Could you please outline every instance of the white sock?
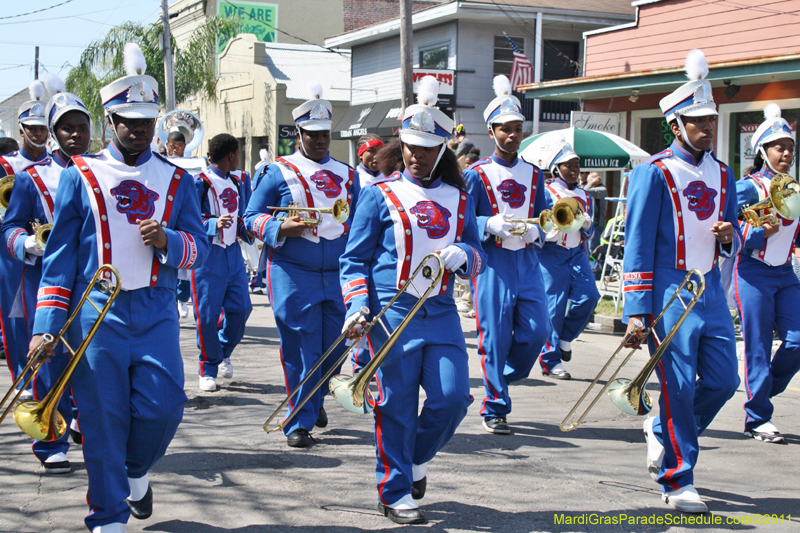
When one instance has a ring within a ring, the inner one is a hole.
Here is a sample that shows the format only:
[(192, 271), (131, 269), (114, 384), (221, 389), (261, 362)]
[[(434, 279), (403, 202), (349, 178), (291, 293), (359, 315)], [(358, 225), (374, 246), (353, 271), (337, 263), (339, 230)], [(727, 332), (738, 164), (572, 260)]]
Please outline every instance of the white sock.
[(404, 509), (417, 509), (418, 505), (414, 501), (410, 494), (407, 494), (399, 500), (393, 504), (388, 506), (393, 509), (403, 510)]
[(149, 476), (146, 472), (146, 474), (140, 478), (128, 478), (129, 485), (130, 489), (130, 494), (129, 499), (132, 501), (138, 501), (142, 499), (145, 495), (149, 486)]
[(55, 463), (67, 461), (67, 457), (64, 453), (60, 452), (48, 457), (45, 461), (45, 463)]
[(92, 533), (126, 533), (126, 524), (122, 523), (112, 523), (101, 526), (98, 526), (92, 529)]
[(77, 420), (76, 418), (73, 418), (70, 425), (70, 429), (79, 433), (80, 433), (80, 431)]
[(426, 476), (428, 462), (420, 465), (416, 465), (412, 464), (412, 478), (414, 482), (420, 481), (422, 479)]
[(559, 348), (563, 351), (571, 351), (571, 342), (565, 341), (563, 340), (559, 340)]
[(756, 431), (762, 433), (769, 433), (773, 434), (778, 432), (777, 428), (770, 420), (753, 429)]

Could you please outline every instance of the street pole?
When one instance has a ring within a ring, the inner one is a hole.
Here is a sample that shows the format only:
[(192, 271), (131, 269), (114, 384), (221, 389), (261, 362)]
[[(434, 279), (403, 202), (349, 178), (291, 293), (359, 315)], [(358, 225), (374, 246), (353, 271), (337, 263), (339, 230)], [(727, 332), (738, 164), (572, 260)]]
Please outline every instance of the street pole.
[(164, 55), (165, 81), (165, 88), (166, 96), (165, 101), (166, 107), (166, 111), (169, 112), (175, 109), (175, 88), (173, 59), (171, 51), (171, 42), (168, 5), (167, 0), (161, 0), (162, 8), (162, 20), (163, 26), (162, 43)]
[(39, 76), (39, 46), (36, 46), (35, 49), (35, 80), (38, 80)]
[(401, 22), (400, 33), (401, 63), (401, 80), (402, 90), (401, 105), (404, 114), (406, 106), (413, 104), (413, 46), (411, 16), (412, 17), (411, 0), (400, 0), (400, 18)]

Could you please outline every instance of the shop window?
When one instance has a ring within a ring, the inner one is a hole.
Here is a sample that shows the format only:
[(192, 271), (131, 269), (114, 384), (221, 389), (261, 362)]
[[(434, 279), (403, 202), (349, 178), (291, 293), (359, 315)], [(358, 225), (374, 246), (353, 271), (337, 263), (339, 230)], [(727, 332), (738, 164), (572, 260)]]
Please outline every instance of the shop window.
[[(730, 119), (729, 142), (729, 148), (730, 160), (725, 162), (732, 168), (737, 179), (741, 178), (748, 174), (747, 170), (753, 164), (754, 154), (751, 147), (752, 137), (758, 127), (764, 121), (763, 110), (731, 113)], [(797, 125), (800, 120), (800, 109), (782, 109), (782, 116), (789, 124), (796, 140)], [(797, 178), (797, 168), (795, 163), (790, 169), (788, 173)], [(794, 160), (797, 161), (798, 153), (798, 148), (795, 144), (795, 151)]]
[(671, 129), (667, 123), (665, 118), (663, 116), (651, 118), (641, 118), (641, 126), (640, 147), (647, 152), (651, 154), (657, 154), (670, 146), (674, 139)]
[[(501, 75), (510, 76), (514, 59), (513, 52), (509, 39), (504, 35), (494, 37), (494, 76)], [(521, 52), (525, 53), (525, 41), (523, 37), (509, 37), (519, 49)]]
[(449, 45), (445, 45), (420, 51), (419, 68), (426, 69), (447, 69), (448, 65), (449, 51)]
[(571, 41), (563, 41), (549, 40), (545, 39), (543, 45), (543, 58), (542, 81), (546, 81), (573, 78), (580, 75), (579, 52), (579, 43)]

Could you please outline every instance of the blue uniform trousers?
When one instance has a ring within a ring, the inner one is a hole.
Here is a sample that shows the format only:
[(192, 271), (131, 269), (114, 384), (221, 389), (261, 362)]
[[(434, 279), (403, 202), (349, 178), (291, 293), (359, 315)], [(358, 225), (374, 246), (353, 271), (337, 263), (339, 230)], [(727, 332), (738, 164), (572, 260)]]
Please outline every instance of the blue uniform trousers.
[[(548, 372), (561, 361), (561, 351), (559, 347), (559, 339), (569, 343), (576, 339), (587, 325), (600, 297), (587, 255), (582, 246), (569, 249), (547, 242), (538, 254), (541, 270), (547, 295), (548, 311), (552, 325), (550, 337), (538, 358), (543, 371)], [(568, 312), (566, 306), (570, 304)]]
[(187, 303), (191, 296), (191, 281), (189, 280), (179, 279), (177, 285), (177, 300), (180, 302)]
[[(412, 485), (412, 464), (420, 465), (428, 462), (448, 443), (473, 400), (469, 390), (468, 356), (458, 314), (453, 299), (446, 295), (439, 298), (450, 299), (448, 303), (429, 300), (407, 326), (377, 372), (378, 396), (374, 411), (377, 465), (376, 469), (379, 498), (382, 503), (390, 506), (410, 493)], [(416, 298), (409, 297), (400, 299), (383, 317), (390, 331), (398, 326)], [(370, 331), (370, 343), (375, 352), (386, 341), (386, 333), (378, 326)], [(371, 297), (370, 306), (373, 314), (379, 312), (383, 305)], [(427, 393), (421, 412), (419, 408), (419, 386)]]
[(23, 264), (12, 257), (9, 253), (5, 243), (0, 243), (0, 327), (2, 331), (3, 343), (6, 356), (6, 362), (8, 366), (13, 380), (17, 378), (27, 362), (28, 340), (26, 334), (26, 326), (23, 318), (10, 318), (9, 315), (22, 278)]
[[(252, 310), (248, 287), (247, 275), (239, 245), (237, 243), (225, 248), (213, 244), (205, 261), (199, 268), (191, 271), (194, 310), (196, 319), (199, 354), (199, 375), (217, 377), (218, 367), (222, 360), (229, 357), (234, 349), (243, 338), (246, 322)], [(224, 320), (220, 317), (224, 306)]]
[[(79, 421), (84, 440), (83, 451), (89, 482), (87, 500), (91, 511), (84, 521), (89, 529), (115, 522), (127, 522), (130, 511), (125, 501), (130, 493), (128, 478), (139, 478), (145, 475), (165, 452), (181, 420), (185, 401), (183, 365), (180, 352), (178, 316), (174, 308), (175, 297), (174, 290), (159, 287), (121, 292), (73, 374), (72, 387), (75, 402), (81, 414)], [(69, 329), (70, 342), (78, 344), (99, 314), (88, 304)], [(92, 297), (100, 307), (108, 297), (95, 290)], [(82, 294), (86, 285), (78, 283), (74, 288), (75, 294)]]
[[(345, 318), (345, 308), (342, 298), (338, 271), (314, 271), (302, 269), (295, 264), (273, 259), (267, 264), (267, 279), (269, 295), (281, 341), (280, 350), (281, 361), (284, 371), (287, 393), (294, 392), (300, 382), (311, 368), (340, 335)], [(318, 418), (325, 396), (330, 392), (326, 382), (283, 430), (286, 436), (300, 428), (311, 430)], [(344, 352), (345, 344), (341, 343), (289, 403), (287, 415), (294, 410), (294, 405), (306, 395)]]
[[(740, 255), (737, 259), (733, 280), (735, 296), (740, 316), (745, 349), (745, 380), (747, 399), (744, 405), (746, 415), (744, 428), (752, 429), (772, 419), (773, 407), (770, 398), (784, 391), (793, 377), (800, 369), (800, 314), (797, 306), (800, 301), (800, 282), (794, 274), (791, 264), (771, 266), (748, 256)], [(772, 357), (773, 328), (776, 324), (782, 343)]]
[[(655, 370), (662, 387), (659, 402), (660, 412), (653, 425), (653, 432), (665, 448), (665, 456), (658, 477), (664, 491), (672, 491), (693, 483), (693, 471), (699, 450), (698, 437), (708, 426), (725, 403), (734, 395), (739, 383), (733, 324), (722, 285), (719, 269), (715, 266), (705, 277), (705, 291), (675, 335)], [(653, 277), (653, 311), (656, 316), (666, 304), (686, 275), (686, 271), (656, 267)], [(659, 339), (663, 339), (684, 310), (676, 300), (655, 328)], [(656, 343), (652, 335), (647, 338), (651, 354), (656, 350)], [(687, 303), (692, 298), (687, 290), (680, 294)]]
[(486, 269), (472, 281), (477, 325), (478, 348), (486, 393), (479, 413), (485, 418), (506, 417), (511, 410), (508, 384), (527, 377), (551, 332), (547, 300), (536, 254), (533, 248), (511, 251), (490, 244), (484, 247), (487, 257)]

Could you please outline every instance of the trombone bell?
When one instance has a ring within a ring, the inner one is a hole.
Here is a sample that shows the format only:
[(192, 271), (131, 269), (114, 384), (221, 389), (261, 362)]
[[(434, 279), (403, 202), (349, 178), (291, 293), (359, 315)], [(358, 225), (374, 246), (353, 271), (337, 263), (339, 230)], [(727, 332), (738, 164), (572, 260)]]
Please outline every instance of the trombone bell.
[(6, 176), (0, 179), (0, 216), (4, 216), (8, 207), (14, 183), (14, 175), (10, 176)]
[(352, 383), (356, 376), (352, 376), (344, 374), (339, 374), (332, 377), (329, 384), (330, 391), (338, 403), (342, 405), (345, 409), (356, 414), (367, 414), (374, 409), (375, 401), (370, 390), (366, 388), (363, 397), (353, 394), (353, 390)]
[(41, 441), (50, 442), (57, 440), (67, 432), (67, 424), (59, 412), (43, 402), (28, 401), (21, 404), (16, 407), (13, 413), (14, 420), (21, 429), (28, 435), (33, 438)]

